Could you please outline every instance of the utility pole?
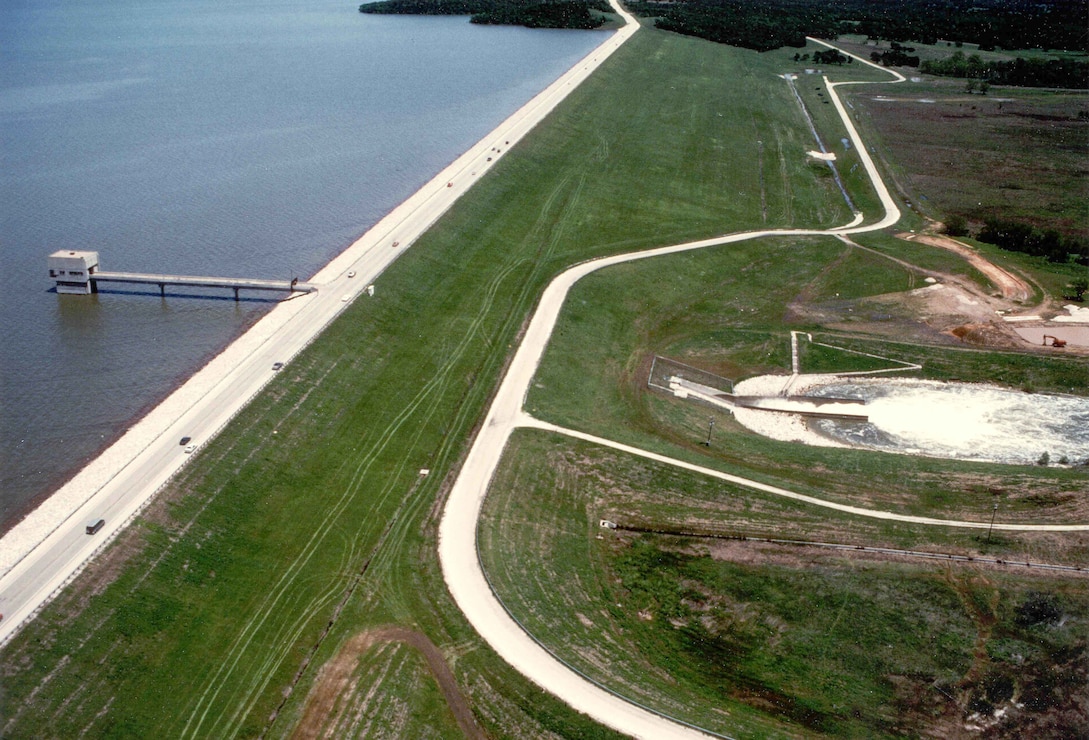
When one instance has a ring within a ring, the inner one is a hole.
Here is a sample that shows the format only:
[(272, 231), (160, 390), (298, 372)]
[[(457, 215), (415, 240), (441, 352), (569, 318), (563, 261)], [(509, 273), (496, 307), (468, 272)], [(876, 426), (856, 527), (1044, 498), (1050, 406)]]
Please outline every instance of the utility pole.
[(714, 425), (714, 420), (712, 417), (709, 421), (709, 426), (708, 433), (706, 441), (702, 443), (705, 446), (710, 447), (712, 433)]

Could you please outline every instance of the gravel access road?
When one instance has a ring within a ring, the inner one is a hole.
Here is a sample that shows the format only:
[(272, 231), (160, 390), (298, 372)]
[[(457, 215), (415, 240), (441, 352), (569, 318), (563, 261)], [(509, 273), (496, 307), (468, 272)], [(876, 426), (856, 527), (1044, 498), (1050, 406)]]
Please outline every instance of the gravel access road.
[[(841, 235), (878, 230), (896, 224), (901, 214), (835, 90), (837, 86), (862, 83), (833, 83), (825, 79), (826, 87), (882, 203), (884, 215), (868, 225), (860, 213), (846, 226), (828, 230), (771, 230), (743, 233), (595, 260), (574, 267), (559, 275), (546, 289), (448, 497), (439, 529), (439, 555), (446, 583), (459, 607), (484, 639), (518, 671), (574, 708), (607, 726), (637, 738), (704, 738), (718, 736), (632, 703), (569, 668), (521, 628), (496, 597), (483, 572), (477, 552), (476, 532), (484, 498), (512, 431), (521, 426), (543, 428), (718, 477), (731, 482), (825, 506), (844, 509), (858, 515), (946, 526), (979, 527), (987, 524), (936, 520), (835, 505), (791, 492), (650, 453), (635, 448), (537, 421), (523, 411), (525, 398), (570, 288), (586, 275), (612, 265), (770, 236)], [(1089, 529), (1089, 525), (1051, 525), (1058, 529)], [(905, 81), (899, 73), (883, 70), (894, 75), (893, 83)], [(856, 61), (883, 69), (852, 54)], [(823, 41), (810, 40), (834, 48)]]

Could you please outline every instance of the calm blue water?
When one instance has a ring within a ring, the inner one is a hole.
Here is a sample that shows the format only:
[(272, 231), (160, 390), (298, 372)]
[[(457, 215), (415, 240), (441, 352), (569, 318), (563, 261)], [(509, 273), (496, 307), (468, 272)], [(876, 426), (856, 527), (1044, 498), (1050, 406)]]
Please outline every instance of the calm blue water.
[(228, 292), (216, 298), (111, 292), (87, 297), (56, 296), (46, 275), (45, 256), (59, 248), (98, 249), (103, 269), (276, 278), (308, 277), (417, 188), (601, 41), (601, 33), (472, 26), (467, 19), (360, 15), (350, 0), (200, 0), (6, 0), (0, 6), (0, 348), (0, 530), (4, 530), (272, 306), (267, 300), (232, 301)]

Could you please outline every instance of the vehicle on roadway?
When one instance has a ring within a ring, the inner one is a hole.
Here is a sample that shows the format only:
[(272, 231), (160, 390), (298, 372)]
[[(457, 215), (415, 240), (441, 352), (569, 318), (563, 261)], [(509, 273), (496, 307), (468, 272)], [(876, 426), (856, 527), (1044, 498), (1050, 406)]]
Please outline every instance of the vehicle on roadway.
[(195, 451), (197, 445), (193, 444), (189, 444), (189, 445), (185, 447), (184, 451), (186, 454), (190, 454)]
[(188, 444), (191, 440), (191, 436), (183, 436), (180, 440), (179, 444), (183, 446)]
[(87, 524), (85, 530), (87, 535), (95, 535), (104, 525), (105, 521), (102, 517), (97, 519), (93, 520)]
[(283, 368), (284, 363), (282, 362), (275, 362), (272, 366), (272, 370), (274, 371), (278, 371)]
[(356, 274), (356, 271), (352, 270), (347, 273), (347, 277), (350, 278), (354, 278)]

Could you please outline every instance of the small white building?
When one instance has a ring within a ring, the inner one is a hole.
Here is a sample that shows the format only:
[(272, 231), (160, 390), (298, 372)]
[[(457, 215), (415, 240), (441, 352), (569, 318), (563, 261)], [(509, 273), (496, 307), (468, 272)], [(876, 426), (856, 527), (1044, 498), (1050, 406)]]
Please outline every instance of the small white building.
[(64, 294), (89, 294), (96, 291), (90, 276), (98, 269), (99, 263), (98, 253), (93, 251), (59, 250), (50, 255), (48, 259), (49, 277), (55, 280), (57, 293)]

